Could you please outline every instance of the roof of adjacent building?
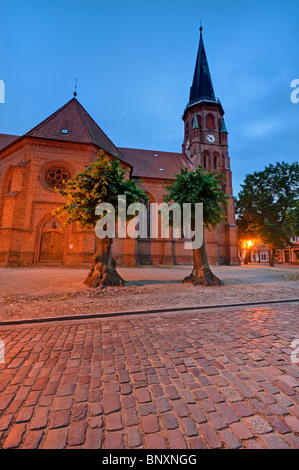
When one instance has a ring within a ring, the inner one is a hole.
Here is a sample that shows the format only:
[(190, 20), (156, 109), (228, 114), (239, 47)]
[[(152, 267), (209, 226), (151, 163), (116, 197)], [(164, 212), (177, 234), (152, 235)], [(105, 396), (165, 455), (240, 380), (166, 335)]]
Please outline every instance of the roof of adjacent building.
[(173, 179), (175, 175), (179, 173), (181, 167), (190, 167), (191, 163), (185, 154), (172, 152), (148, 150), (142, 149), (124, 148), (120, 147), (119, 149), (121, 152), (131, 164), (133, 168), (132, 176), (138, 178), (146, 178)]
[(17, 139), (19, 138), (19, 136), (8, 134), (0, 134), (0, 151), (7, 146), (12, 143)]
[(128, 163), (122, 154), (82, 106), (75, 97), (72, 99), (33, 129), (26, 133), (24, 137), (32, 137), (80, 143), (85, 143), (92, 144), (102, 149), (111, 155), (116, 155), (122, 161)]

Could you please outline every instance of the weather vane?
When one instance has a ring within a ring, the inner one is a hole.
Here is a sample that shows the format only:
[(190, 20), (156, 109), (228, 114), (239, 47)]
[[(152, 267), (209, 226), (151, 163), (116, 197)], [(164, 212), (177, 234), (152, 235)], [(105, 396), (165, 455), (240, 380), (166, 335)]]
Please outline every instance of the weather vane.
[(73, 94), (74, 97), (78, 96), (77, 95), (77, 90), (76, 92), (77, 88), (77, 77), (75, 80), (75, 90)]

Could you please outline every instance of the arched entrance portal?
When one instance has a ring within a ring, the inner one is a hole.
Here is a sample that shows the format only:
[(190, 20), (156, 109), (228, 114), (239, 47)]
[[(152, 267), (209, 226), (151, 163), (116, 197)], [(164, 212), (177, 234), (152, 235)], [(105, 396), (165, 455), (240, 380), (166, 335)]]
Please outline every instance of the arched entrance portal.
[(41, 232), (40, 242), (39, 261), (42, 262), (62, 262), (64, 253), (64, 234), (62, 230), (62, 225), (60, 221), (54, 217), (50, 217), (44, 225)]

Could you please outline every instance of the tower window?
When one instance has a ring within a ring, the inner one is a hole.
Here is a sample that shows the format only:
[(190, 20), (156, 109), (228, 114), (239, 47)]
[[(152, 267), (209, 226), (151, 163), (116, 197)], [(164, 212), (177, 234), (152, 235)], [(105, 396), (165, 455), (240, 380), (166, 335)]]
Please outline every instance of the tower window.
[(214, 169), (217, 169), (217, 156), (214, 156), (214, 163), (213, 161), (214, 165)]
[(62, 129), (61, 132), (61, 134), (68, 134), (69, 130), (68, 132), (68, 129)]
[(208, 114), (206, 118), (206, 126), (208, 130), (214, 130), (215, 128), (214, 116), (212, 114)]
[(203, 168), (207, 168), (207, 157), (204, 153), (202, 163), (203, 164)]

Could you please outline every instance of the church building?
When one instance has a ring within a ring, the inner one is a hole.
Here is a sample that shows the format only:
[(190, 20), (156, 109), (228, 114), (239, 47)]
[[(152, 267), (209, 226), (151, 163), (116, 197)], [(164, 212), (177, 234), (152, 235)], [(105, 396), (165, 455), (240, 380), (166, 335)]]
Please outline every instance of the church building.
[[(53, 210), (63, 204), (63, 199), (53, 188), (62, 186), (62, 182), (80, 172), (96, 158), (100, 151), (110, 156), (115, 155), (123, 167), (127, 169), (129, 177), (137, 180), (149, 197), (149, 202), (162, 203), (166, 192), (164, 182), (171, 182), (181, 167), (194, 168), (200, 165), (208, 171), (220, 170), (227, 177), (223, 188), (228, 198), (227, 219), (214, 230), (205, 232), (208, 255), (211, 264), (239, 264), (237, 252), (237, 230), (235, 222), (234, 201), (232, 190), (232, 177), (228, 147), (228, 134), (224, 118), (224, 111), (220, 101), (215, 96), (204, 46), (201, 27), (199, 46), (189, 100), (183, 113), (184, 135), (181, 153), (117, 147), (102, 130), (78, 101), (75, 92), (73, 98), (41, 123), (22, 136), (0, 134), (0, 266), (24, 266), (35, 265), (58, 266), (88, 266), (95, 251), (95, 232), (82, 229), (76, 222), (65, 229), (59, 219), (52, 214)], [(119, 265), (161, 264), (192, 264), (192, 250), (184, 249), (184, 239), (152, 239), (148, 238), (114, 240), (113, 255)]]

